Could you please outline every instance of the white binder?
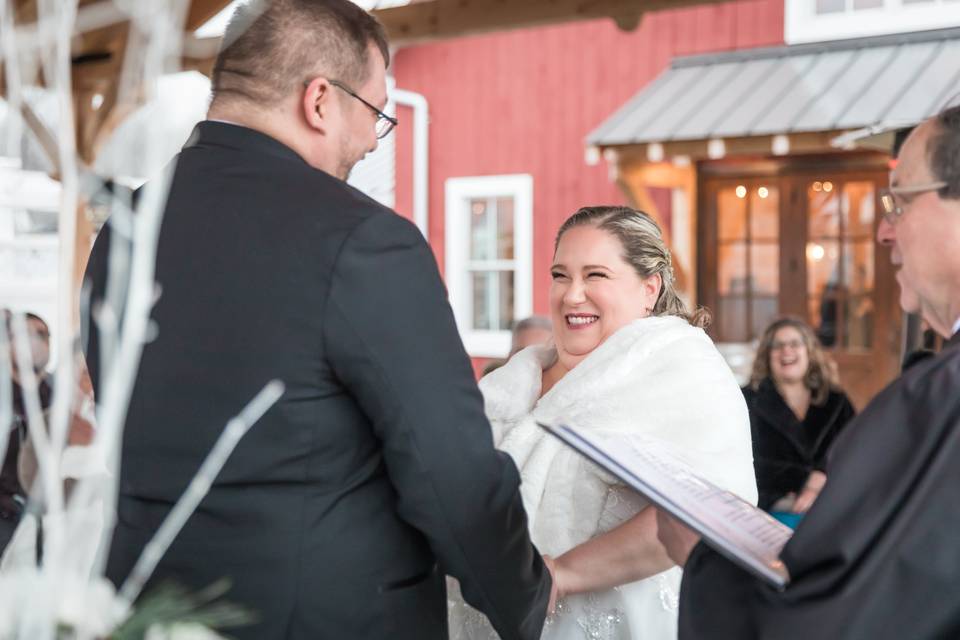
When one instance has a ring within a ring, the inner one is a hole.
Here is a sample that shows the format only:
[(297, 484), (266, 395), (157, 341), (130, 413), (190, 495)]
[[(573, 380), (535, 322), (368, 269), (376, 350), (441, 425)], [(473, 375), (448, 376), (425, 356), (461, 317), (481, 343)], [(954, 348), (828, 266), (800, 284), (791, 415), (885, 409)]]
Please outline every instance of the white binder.
[(760, 509), (701, 477), (684, 462), (657, 446), (656, 442), (645, 438), (591, 432), (560, 424), (539, 425), (643, 495), (659, 508), (664, 510), (699, 534), (705, 542), (732, 561), (781, 590), (790, 582), (787, 568), (779, 558), (780, 551), (792, 535), (793, 531)]

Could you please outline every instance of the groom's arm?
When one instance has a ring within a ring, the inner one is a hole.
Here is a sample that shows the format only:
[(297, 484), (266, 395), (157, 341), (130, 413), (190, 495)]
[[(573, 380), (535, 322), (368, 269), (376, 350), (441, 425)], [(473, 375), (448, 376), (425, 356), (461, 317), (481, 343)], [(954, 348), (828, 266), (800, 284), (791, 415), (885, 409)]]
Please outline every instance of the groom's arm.
[(753, 600), (755, 581), (753, 577), (712, 550), (700, 541), (700, 536), (662, 510), (657, 509), (656, 521), (658, 538), (672, 560), (684, 570), (680, 593), (679, 628), (679, 640), (706, 640), (714, 638), (738, 638), (746, 640), (758, 637), (755, 627)]
[(679, 640), (720, 640), (730, 638), (741, 640), (754, 640), (760, 636), (756, 624), (756, 579), (702, 543), (695, 546), (686, 559), (681, 586), (679, 609), (678, 634)]
[(386, 468), (399, 496), (398, 513), (427, 537), (446, 572), (459, 579), (465, 600), (486, 614), (502, 638), (531, 640), (540, 636), (551, 587), (549, 575), (528, 536), (527, 521), (519, 493), (519, 473), (509, 456), (494, 450), (490, 428), (468, 358), (462, 346), (432, 252), (416, 228), (398, 215), (374, 215), (354, 229), (338, 256), (325, 313), (325, 342), (333, 369), (369, 417), (382, 443)]

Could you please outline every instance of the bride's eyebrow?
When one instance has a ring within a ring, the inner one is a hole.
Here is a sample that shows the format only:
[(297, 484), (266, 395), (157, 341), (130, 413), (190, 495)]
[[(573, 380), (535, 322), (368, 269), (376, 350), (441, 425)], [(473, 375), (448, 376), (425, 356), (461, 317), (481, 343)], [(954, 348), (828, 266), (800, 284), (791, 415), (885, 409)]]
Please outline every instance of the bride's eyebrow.
[(601, 269), (607, 271), (611, 271), (611, 269), (610, 268), (603, 265), (585, 265), (582, 270), (590, 270)]
[(551, 270), (557, 269), (562, 270), (566, 270), (566, 267), (562, 264), (555, 264), (550, 267)]

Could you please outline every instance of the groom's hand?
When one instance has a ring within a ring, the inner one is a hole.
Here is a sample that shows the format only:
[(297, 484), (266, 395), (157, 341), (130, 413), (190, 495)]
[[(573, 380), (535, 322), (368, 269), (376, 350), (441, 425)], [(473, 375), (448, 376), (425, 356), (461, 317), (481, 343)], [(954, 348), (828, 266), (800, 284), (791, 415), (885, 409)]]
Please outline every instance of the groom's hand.
[(548, 615), (553, 614), (556, 608), (557, 601), (560, 597), (559, 584), (557, 578), (557, 567), (556, 562), (550, 555), (545, 555), (541, 557), (550, 574), (551, 580), (551, 591), (547, 611)]
[(684, 566), (693, 548), (700, 541), (700, 536), (662, 510), (657, 509), (657, 538), (666, 550), (668, 556), (680, 567)]

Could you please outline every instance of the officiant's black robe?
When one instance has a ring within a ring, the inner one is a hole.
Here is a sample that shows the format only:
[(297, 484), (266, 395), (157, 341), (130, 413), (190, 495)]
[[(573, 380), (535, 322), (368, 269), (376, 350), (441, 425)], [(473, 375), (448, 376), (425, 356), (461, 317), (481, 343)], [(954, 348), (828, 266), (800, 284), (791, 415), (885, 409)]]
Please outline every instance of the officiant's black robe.
[(696, 546), (685, 567), (680, 606), (680, 640), (697, 640), (707, 638), (765, 639), (848, 638), (891, 639), (960, 638), (960, 336), (954, 335), (940, 355), (914, 367), (885, 389), (841, 434), (827, 461), (827, 485), (781, 555), (793, 579), (782, 594), (741, 570), (702, 544)]

